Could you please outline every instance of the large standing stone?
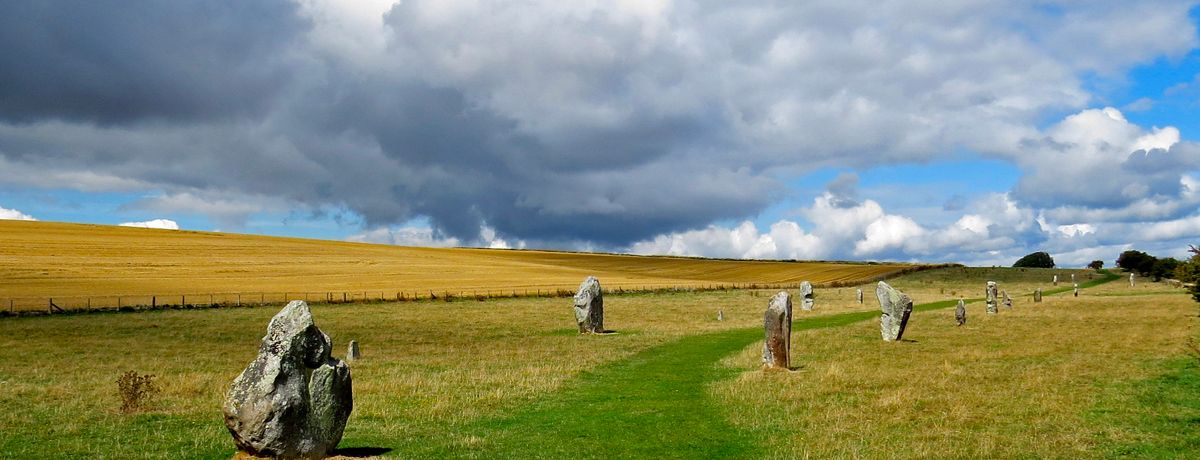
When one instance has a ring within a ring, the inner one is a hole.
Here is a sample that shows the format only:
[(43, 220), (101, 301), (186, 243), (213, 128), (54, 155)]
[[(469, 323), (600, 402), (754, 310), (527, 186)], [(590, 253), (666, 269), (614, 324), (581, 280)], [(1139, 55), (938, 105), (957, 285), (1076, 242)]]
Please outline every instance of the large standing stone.
[(1038, 303), (1042, 302), (1042, 289), (1040, 288), (1036, 288), (1034, 294), (1034, 302)]
[(998, 298), (997, 285), (995, 281), (987, 281), (986, 288), (986, 310), (988, 314), (994, 314), (998, 312), (997, 305)]
[(810, 282), (806, 281), (803, 281), (800, 286), (799, 291), (799, 296), (801, 297), (802, 301), (801, 309), (805, 311), (811, 311), (814, 306), (814, 297), (813, 288)]
[(292, 301), (272, 318), (260, 346), (258, 355), (234, 381), (227, 394), (223, 409), (226, 425), (240, 451), (257, 456), (290, 459), (300, 458), (311, 459), (323, 458), (337, 447), (353, 406), (350, 368), (342, 361), (330, 356), (332, 345), (328, 336), (315, 326), (308, 305), (302, 301)]
[(859, 304), (863, 304), (864, 300), (863, 290), (861, 288), (857, 288), (856, 291), (856, 295), (857, 301)]
[(583, 281), (574, 297), (574, 311), (580, 333), (604, 333), (603, 320), (603, 303), (601, 285), (594, 276), (589, 276)]
[(1130, 273), (1129, 278), (1129, 283), (1130, 287), (1134, 287), (1135, 285), (1135, 275), (1134, 273)]
[(1013, 303), (1011, 297), (1007, 293), (1005, 289), (1001, 291), (1002, 302), (1006, 309), (1012, 309)]
[(763, 353), (763, 366), (768, 369), (788, 369), (790, 365), (790, 340), (792, 316), (792, 307), (791, 296), (786, 291), (782, 291), (771, 298), (764, 316), (764, 327), (765, 335)]
[(967, 320), (967, 315), (964, 300), (960, 299), (957, 304), (955, 311), (955, 318), (959, 327), (965, 324)]
[(896, 341), (901, 340), (914, 304), (911, 299), (900, 291), (893, 288), (881, 280), (878, 284), (876, 292), (882, 312), (881, 319), (881, 333), (884, 341)]

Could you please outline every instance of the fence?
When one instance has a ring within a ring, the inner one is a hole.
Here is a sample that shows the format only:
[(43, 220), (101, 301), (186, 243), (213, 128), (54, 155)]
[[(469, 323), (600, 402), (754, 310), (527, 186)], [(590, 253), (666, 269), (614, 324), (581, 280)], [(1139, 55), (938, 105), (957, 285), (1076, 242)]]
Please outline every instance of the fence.
[[(281, 305), (293, 300), (303, 300), (311, 304), (343, 304), (358, 303), (454, 301), (498, 299), (503, 298), (570, 297), (575, 294), (575, 290), (559, 287), (543, 287), (527, 289), (430, 290), (403, 290), (311, 291), (269, 292), (113, 295), (36, 297), (20, 297), (0, 298), (0, 316), (14, 316), (109, 311), (223, 308)], [(716, 283), (688, 285), (619, 285), (604, 290), (607, 295), (684, 292), (720, 291), (740, 289), (794, 289), (800, 287), (798, 283)], [(839, 287), (857, 284), (841, 281), (827, 283), (816, 283), (815, 287)]]

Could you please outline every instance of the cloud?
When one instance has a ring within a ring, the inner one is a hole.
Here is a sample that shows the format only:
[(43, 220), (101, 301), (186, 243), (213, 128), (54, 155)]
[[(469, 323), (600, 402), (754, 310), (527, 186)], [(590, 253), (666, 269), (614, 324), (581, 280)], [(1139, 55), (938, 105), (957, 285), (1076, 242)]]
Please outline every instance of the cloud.
[[(345, 209), (379, 240), (434, 243), (483, 241), (485, 226), (499, 235), (487, 244), (565, 244), (613, 249), (750, 218), (788, 195), (788, 181), (816, 168), (864, 169), (883, 164), (928, 163), (970, 150), (1006, 157), (1026, 171), (1012, 199), (1036, 209), (1077, 206), (1083, 212), (1173, 201), (1183, 194), (1178, 168), (1192, 164), (1190, 144), (1169, 129), (1141, 129), (1105, 110), (1080, 113), (1049, 130), (1038, 129), (1049, 114), (1080, 111), (1095, 99), (1085, 82), (1087, 75), (1111, 75), (1158, 58), (1183, 56), (1198, 43), (1186, 2), (1104, 2), (1064, 3), (857, 1), (825, 2), (494, 2), (427, 0), (352, 2), (275, 0), (262, 2), (143, 2), (112, 7), (103, 2), (80, 5), (28, 2), (4, 6), (0, 17), (0, 185), (143, 193), (150, 197), (124, 207), (153, 213), (204, 213), (224, 228), (240, 228), (250, 215), (273, 210)], [(734, 237), (696, 234), (683, 239), (688, 246), (709, 238), (727, 254), (794, 254), (802, 258), (838, 252), (811, 245), (810, 238), (866, 256), (921, 254), (932, 235), (968, 237), (963, 228), (939, 228), (850, 193), (858, 177), (850, 173), (803, 214), (814, 228), (770, 230)], [(989, 228), (989, 245), (1036, 240), (1032, 234)], [(427, 218), (429, 234), (407, 232), (402, 224)]]
[(29, 215), (14, 209), (9, 209), (0, 207), (0, 220), (18, 220), (35, 221), (38, 220)]
[(180, 228), (177, 222), (167, 219), (153, 219), (153, 220), (134, 222), (126, 222), (118, 224), (119, 226), (132, 227), (147, 228), (160, 229), (177, 230)]

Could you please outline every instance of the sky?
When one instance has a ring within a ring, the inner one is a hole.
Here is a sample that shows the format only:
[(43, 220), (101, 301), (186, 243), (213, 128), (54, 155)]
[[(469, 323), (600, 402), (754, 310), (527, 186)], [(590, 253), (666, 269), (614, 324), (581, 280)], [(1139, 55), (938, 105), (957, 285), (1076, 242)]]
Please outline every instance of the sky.
[(737, 258), (924, 261), (1007, 266), (1029, 252), (1048, 251), (1062, 267), (1113, 261), (1122, 250), (1138, 249), (1160, 256), (1186, 257), (1188, 244), (1200, 244), (1200, 9), (1195, 1), (668, 1), (664, 0), (556, 1), (366, 0), (124, 1), (5, 2), (0, 11), (0, 185), (0, 219), (29, 219), (292, 236), (406, 245), (536, 248)]

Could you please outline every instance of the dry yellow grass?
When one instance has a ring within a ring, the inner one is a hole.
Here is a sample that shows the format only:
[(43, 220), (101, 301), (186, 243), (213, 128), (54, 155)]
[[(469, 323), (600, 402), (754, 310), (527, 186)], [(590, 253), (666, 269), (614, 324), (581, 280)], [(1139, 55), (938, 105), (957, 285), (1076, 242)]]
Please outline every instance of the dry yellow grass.
[(285, 297), (319, 299), (332, 292), (338, 299), (344, 291), (353, 298), (438, 293), (494, 295), (555, 290), (573, 290), (586, 275), (598, 276), (607, 290), (684, 286), (693, 287), (738, 284), (794, 284), (806, 279), (815, 283), (849, 282), (872, 279), (915, 267), (907, 264), (851, 264), (816, 262), (745, 261), (534, 251), (423, 248), (205, 232), (161, 230), (92, 225), (0, 220), (0, 302), (16, 297), (17, 307), (44, 309), (47, 296), (66, 308), (84, 306), (87, 296), (106, 307), (115, 303), (114, 296), (126, 296), (125, 304), (149, 304), (151, 295), (160, 296), (158, 303), (180, 303), (179, 295), (194, 294), (189, 303), (208, 303), (206, 294), (223, 293), (212, 300), (234, 302), (233, 292), (246, 294), (245, 301), (259, 300), (258, 292), (270, 293), (268, 300), (283, 301)]
[(952, 309), (915, 313), (902, 343), (881, 342), (876, 321), (834, 329), (803, 331), (793, 337), (794, 362), (802, 367), (791, 373), (760, 373), (760, 346), (750, 346), (723, 364), (747, 370), (739, 379), (716, 384), (711, 393), (729, 405), (732, 422), (763, 435), (772, 458), (1092, 458), (1106, 455), (1100, 448), (1104, 440), (1126, 437), (1125, 430), (1086, 416), (1088, 411), (1113, 384), (1151, 378), (1164, 361), (1181, 356), (1181, 345), (1196, 329), (1195, 304), (1190, 298), (1149, 283), (1133, 289), (1116, 281), (1074, 299), (1068, 294), (1049, 297), (1041, 304), (1025, 304), (993, 316), (985, 315), (981, 303), (969, 304), (969, 323), (955, 328)]

